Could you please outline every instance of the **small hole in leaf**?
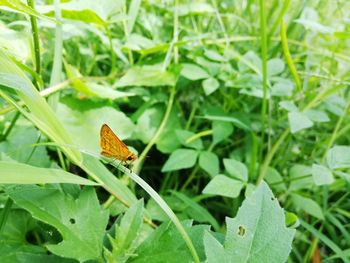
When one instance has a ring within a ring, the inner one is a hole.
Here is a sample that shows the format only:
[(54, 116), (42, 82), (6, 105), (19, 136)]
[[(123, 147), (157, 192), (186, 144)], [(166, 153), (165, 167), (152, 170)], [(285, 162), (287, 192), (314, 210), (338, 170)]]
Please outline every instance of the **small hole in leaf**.
[(245, 229), (243, 226), (239, 226), (238, 233), (238, 235), (243, 236), (244, 236), (246, 230)]
[(76, 222), (74, 218), (70, 218), (69, 221), (71, 224), (75, 224)]
[(276, 199), (273, 197), (271, 197), (271, 200), (274, 201)]

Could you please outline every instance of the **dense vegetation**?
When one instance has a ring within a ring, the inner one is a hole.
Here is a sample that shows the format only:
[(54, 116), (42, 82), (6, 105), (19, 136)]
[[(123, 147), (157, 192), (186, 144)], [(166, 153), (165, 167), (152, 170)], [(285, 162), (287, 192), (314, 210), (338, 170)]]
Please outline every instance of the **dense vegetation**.
[[(32, 1), (0, 1), (0, 192), (1, 200), (0, 223), (0, 248), (1, 262), (219, 262), (350, 262), (350, 117), (349, 70), (350, 2), (345, 0), (283, 1), (150, 0), (112, 0)], [(134, 163), (100, 156), (100, 128), (106, 122), (138, 157)]]

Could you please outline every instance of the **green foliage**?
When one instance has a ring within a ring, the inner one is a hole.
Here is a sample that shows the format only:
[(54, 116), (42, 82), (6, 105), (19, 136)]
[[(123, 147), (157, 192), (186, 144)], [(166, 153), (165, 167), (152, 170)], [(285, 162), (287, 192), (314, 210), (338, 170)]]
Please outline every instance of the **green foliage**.
[[(227, 232), (223, 246), (207, 231), (204, 240), (206, 254), (208, 262), (286, 262), (291, 249), (290, 245), (296, 231), (293, 229), (288, 229), (285, 225), (285, 217), (283, 211), (267, 185), (263, 182), (251, 196), (244, 201), (239, 209), (235, 218), (226, 218)], [(270, 239), (265, 237), (270, 235)]]
[[(349, 214), (350, 170), (350, 146), (349, 43), (349, 1), (244, 1), (177, 1), (103, 0), (27, 1), (17, 1), (0, 1), (0, 184), (0, 246), (1, 262), (221, 262), (304, 262), (324, 260), (348, 262), (350, 242)], [(134, 162), (122, 162), (100, 156), (100, 126), (106, 122), (139, 158)]]

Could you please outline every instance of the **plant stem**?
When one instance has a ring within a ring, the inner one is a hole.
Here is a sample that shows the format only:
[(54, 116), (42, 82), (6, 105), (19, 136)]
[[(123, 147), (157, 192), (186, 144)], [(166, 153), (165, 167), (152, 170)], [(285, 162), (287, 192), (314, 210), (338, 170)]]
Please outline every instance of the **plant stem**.
[(262, 160), (263, 153), (263, 149), (265, 133), (265, 128), (266, 122), (265, 118), (267, 110), (267, 87), (268, 89), (267, 80), (267, 48), (266, 27), (266, 12), (265, 1), (263, 0), (259, 0), (260, 12), (260, 28), (261, 46), (262, 68), (262, 77), (263, 83), (262, 81), (263, 89), (263, 98), (261, 112), (261, 137), (260, 156), (260, 160)]
[[(41, 70), (40, 51), (40, 47), (38, 30), (36, 17), (31, 15), (30, 16), (31, 26), (32, 30), (33, 40), (35, 56), (35, 71), (40, 75)], [(27, 0), (27, 4), (33, 9), (35, 9), (34, 2), (34, 0)]]
[(264, 178), (268, 167), (273, 157), (280, 146), (284, 141), (288, 135), (290, 131), (289, 129), (288, 129), (283, 132), (283, 133), (279, 138), (277, 141), (270, 150), (267, 155), (261, 168), (259, 176), (256, 184), (259, 185), (262, 181)]
[(157, 141), (159, 137), (162, 133), (164, 129), (170, 115), (172, 108), (176, 91), (176, 90), (175, 86), (172, 86), (170, 90), (170, 94), (169, 99), (165, 113), (161, 123), (158, 129), (150, 141), (144, 149), (140, 155), (137, 163), (135, 167), (135, 173), (139, 174), (145, 158), (150, 150)]

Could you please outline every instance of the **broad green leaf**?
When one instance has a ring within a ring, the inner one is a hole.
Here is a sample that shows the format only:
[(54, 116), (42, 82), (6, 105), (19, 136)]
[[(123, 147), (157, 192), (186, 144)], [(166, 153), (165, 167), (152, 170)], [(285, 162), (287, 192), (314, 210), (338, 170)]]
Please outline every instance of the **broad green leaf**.
[[(136, 126), (135, 129), (135, 137), (139, 139), (144, 143), (147, 144), (152, 138), (156, 132), (161, 122), (162, 118), (163, 117), (165, 108), (163, 106), (157, 105), (158, 106), (149, 107), (145, 110), (137, 120)], [(175, 141), (174, 139), (173, 137), (173, 141)]]
[(163, 70), (161, 65), (147, 65), (143, 66), (134, 66), (128, 70), (124, 76), (117, 81), (116, 87), (135, 86), (146, 86), (150, 87), (155, 86), (174, 86), (176, 82), (176, 77), (172, 72)]
[(205, 232), (204, 237), (204, 243), (206, 258), (206, 262), (211, 263), (217, 263), (230, 262), (224, 247), (222, 245), (210, 232)]
[(71, 135), (71, 136), (75, 138), (74, 147), (78, 147), (82, 149), (96, 153), (100, 153), (100, 131), (102, 124), (107, 123), (110, 128), (115, 132), (119, 138), (123, 140), (129, 138), (136, 127), (132, 122), (123, 112), (119, 111), (112, 107), (107, 106), (93, 107), (89, 108), (87, 102), (76, 100), (66, 100), (66, 104), (60, 103), (58, 104), (57, 111), (59, 117), (62, 122)]
[(246, 165), (241, 162), (237, 161), (233, 159), (225, 159), (223, 160), (225, 168), (225, 169), (228, 173), (230, 175), (233, 177), (238, 179), (244, 182), (247, 182), (248, 180), (248, 170), (246, 166)]
[[(6, 222), (2, 227), (2, 231), (0, 237), (0, 247), (1, 261), (2, 263), (25, 262), (30, 262), (71, 263), (77, 262), (74, 260), (47, 254), (47, 249), (40, 245), (35, 245), (28, 240), (33, 235), (31, 234), (38, 231), (38, 225), (36, 220), (31, 217), (30, 213), (22, 209), (16, 209), (12, 209), (9, 213)], [(41, 235), (41, 242), (52, 242), (56, 238), (60, 238), (54, 235)]]
[[(24, 210), (20, 209), (12, 209), (9, 213), (6, 223), (2, 227), (2, 232), (0, 236), (0, 250), (1, 252), (1, 247), (12, 244), (13, 245), (20, 245), (25, 247), (29, 245), (26, 239), (26, 235), (31, 231), (35, 229), (37, 222), (31, 217), (30, 213)], [(37, 254), (40, 250), (42, 253), (46, 251), (45, 250), (37, 246)], [(3, 259), (3, 253), (1, 255), (2, 259)]]
[(66, 183), (86, 185), (97, 185), (99, 184), (71, 173), (62, 170), (50, 168), (41, 168), (20, 163), (0, 161), (0, 184), (36, 184), (59, 183)]
[[(207, 257), (212, 258), (215, 253), (219, 259), (225, 259), (220, 262), (266, 262), (277, 263), (287, 261), (291, 248), (292, 241), (295, 234), (295, 229), (290, 229), (285, 226), (285, 216), (283, 210), (266, 183), (263, 181), (250, 197), (246, 198), (239, 209), (235, 218), (226, 218), (227, 230), (225, 241), (223, 246), (211, 238), (206, 237), (205, 242), (205, 249)], [(207, 246), (208, 243), (212, 246)], [(214, 262), (219, 262), (214, 259)]]
[(267, 72), (269, 77), (274, 76), (279, 74), (283, 72), (285, 67), (285, 63), (281, 59), (277, 58), (273, 58), (273, 59), (268, 60), (267, 65)]
[(110, 237), (110, 241), (112, 246), (112, 250), (107, 252), (106, 251), (106, 255), (108, 262), (126, 262), (132, 255), (137, 246), (137, 242), (139, 237), (139, 233), (143, 222), (143, 201), (141, 200), (136, 203), (131, 207), (127, 210), (125, 214), (121, 220), (120, 224), (116, 226), (115, 231), (115, 237)]
[(170, 155), (168, 159), (164, 165), (162, 169), (162, 172), (166, 172), (171, 171), (183, 169), (190, 168), (194, 166), (196, 162), (198, 156), (198, 152), (196, 150), (184, 149), (177, 149)]
[(233, 131), (233, 127), (231, 123), (230, 122), (218, 121), (213, 121), (212, 125), (213, 133), (213, 143), (216, 144), (224, 140), (229, 137), (232, 133)]
[(238, 59), (239, 59), (238, 64), (238, 68), (241, 73), (246, 71), (248, 70), (253, 71), (258, 74), (260, 75), (261, 73), (261, 69), (262, 65), (260, 57), (254, 52), (255, 51), (250, 50), (242, 56), (238, 55), (239, 56)]
[(207, 96), (211, 94), (217, 90), (219, 88), (220, 84), (216, 78), (211, 77), (211, 78), (206, 79), (202, 82), (202, 86), (204, 90), (205, 95), (207, 95)]
[(219, 159), (217, 155), (211, 152), (207, 151), (202, 151), (199, 156), (199, 166), (211, 176), (213, 177), (217, 175), (219, 172)]
[[(92, 10), (88, 9), (82, 10), (73, 10), (63, 9), (61, 10), (62, 16), (62, 18), (89, 23), (95, 24), (101, 26), (105, 26), (107, 25), (106, 21), (105, 21)], [(45, 13), (45, 15), (50, 16), (55, 16), (54, 11), (50, 11), (50, 12)]]
[(272, 189), (276, 189), (278, 191), (285, 191), (287, 190), (286, 185), (283, 179), (283, 178), (277, 170), (269, 166), (266, 172), (265, 179)]
[(222, 196), (234, 198), (238, 197), (242, 189), (245, 184), (244, 182), (230, 178), (224, 175), (216, 175), (206, 186), (202, 191), (204, 194), (208, 194)]
[(292, 82), (287, 80), (285, 81), (281, 81), (274, 84), (271, 89), (271, 95), (281, 97), (292, 96), (292, 94), (294, 87)]
[(328, 167), (332, 169), (345, 168), (350, 168), (350, 146), (334, 146), (328, 151), (327, 156), (327, 163)]
[(304, 29), (310, 30), (315, 32), (332, 34), (335, 30), (333, 28), (326, 26), (323, 25), (318, 22), (319, 19), (317, 11), (314, 9), (309, 7), (305, 7), (300, 17), (301, 18), (295, 19), (296, 24), (297, 23), (301, 24), (306, 28)]
[(181, 75), (183, 76), (190, 80), (195, 80), (206, 79), (210, 77), (210, 75), (203, 69), (199, 66), (194, 64), (182, 64), (183, 68), (182, 66)]
[(171, 191), (172, 195), (174, 195), (174, 196), (182, 201), (185, 207), (186, 208), (183, 208), (184, 213), (188, 214), (188, 216), (192, 219), (197, 221), (201, 223), (207, 222), (211, 224), (217, 232), (221, 229), (218, 223), (214, 217), (209, 213), (207, 209), (203, 207), (199, 204), (190, 198), (183, 194), (179, 192), (173, 191)]
[(310, 166), (303, 165), (299, 164), (294, 164), (291, 168), (289, 172), (290, 180), (290, 188), (291, 190), (300, 189), (307, 189), (313, 186), (314, 184), (312, 177), (312, 170)]
[(214, 61), (223, 62), (227, 61), (227, 58), (226, 58), (217, 52), (217, 51), (207, 49), (204, 51), (204, 55), (208, 58)]
[(207, 114), (201, 117), (208, 120), (216, 121), (220, 121), (233, 123), (234, 125), (245, 130), (251, 131), (251, 125), (250, 121), (246, 119), (239, 116), (239, 114), (237, 114), (237, 116), (216, 115), (209, 115)]
[(63, 240), (57, 244), (46, 244), (48, 250), (57, 255), (64, 257), (73, 258), (81, 261), (101, 259), (102, 247), (102, 243), (108, 220), (108, 215), (107, 211), (103, 210), (99, 204), (96, 194), (93, 188), (84, 188), (77, 199), (73, 199), (72, 196), (64, 194), (63, 192), (50, 186), (45, 187), (33, 186), (16, 186), (5, 190), (18, 206), (23, 208), (30, 212), (37, 219), (55, 227), (61, 233)]
[(290, 112), (298, 112), (298, 109), (294, 102), (290, 101), (281, 101), (280, 103), (279, 101), (279, 106), (284, 109)]
[(294, 204), (297, 208), (302, 210), (308, 214), (309, 214), (319, 219), (324, 220), (324, 216), (321, 208), (318, 203), (311, 199), (306, 197), (304, 197), (298, 194), (292, 194), (292, 199)]
[[(134, 263), (144, 263), (148, 262), (157, 263), (163, 263), (165, 262), (170, 263), (189, 262), (193, 262), (193, 259), (184, 241), (179, 232), (171, 222), (166, 222), (160, 226), (150, 235), (147, 238), (136, 250), (135, 253), (138, 257), (132, 258), (127, 262)], [(202, 251), (202, 242), (205, 231), (209, 231), (209, 225), (200, 225), (192, 226), (191, 221), (184, 221), (182, 223), (194, 244), (197, 252), (199, 253), (200, 260), (202, 263), (206, 257)]]
[(331, 171), (326, 167), (322, 165), (314, 164), (312, 166), (312, 173), (313, 179), (316, 185), (328, 185), (333, 183), (334, 181), (334, 179)]
[(311, 121), (318, 122), (329, 122), (330, 120), (327, 114), (323, 111), (310, 109), (311, 110), (306, 111), (305, 113)]
[[(40, 132), (28, 122), (26, 125), (22, 125), (18, 122), (16, 126), (12, 129), (10, 134), (7, 136), (7, 140), (0, 142), (0, 152), (5, 153), (9, 157), (14, 160), (20, 163), (24, 163), (40, 167), (50, 167), (51, 161), (49, 156), (45, 147), (36, 147), (35, 145), (40, 137)], [(22, 123), (24, 119), (20, 119)]]
[(196, 134), (190, 131), (177, 129), (176, 132), (177, 138), (183, 146), (196, 149), (199, 150), (203, 149), (203, 142), (201, 138), (196, 138), (196, 139), (189, 142), (188, 143), (188, 139), (189, 139), (195, 135)]
[(290, 112), (288, 113), (288, 117), (290, 128), (292, 133), (295, 133), (304, 129), (305, 129), (309, 128), (313, 126), (313, 122), (306, 116), (306, 114), (299, 112)]

